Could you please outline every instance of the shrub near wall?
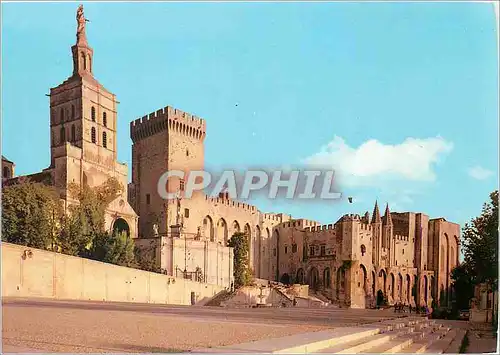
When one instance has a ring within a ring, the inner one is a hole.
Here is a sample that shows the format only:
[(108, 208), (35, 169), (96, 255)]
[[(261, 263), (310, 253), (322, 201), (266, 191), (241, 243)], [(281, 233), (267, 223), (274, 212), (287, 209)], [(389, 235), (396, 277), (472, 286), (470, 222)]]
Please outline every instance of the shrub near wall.
[(196, 303), (204, 303), (224, 289), (219, 285), (205, 284), (130, 268), (122, 267), (82, 258), (6, 243), (2, 243), (1, 247), (2, 255), (2, 297), (38, 297), (56, 299), (131, 302), (188, 305), (192, 304), (192, 299)]

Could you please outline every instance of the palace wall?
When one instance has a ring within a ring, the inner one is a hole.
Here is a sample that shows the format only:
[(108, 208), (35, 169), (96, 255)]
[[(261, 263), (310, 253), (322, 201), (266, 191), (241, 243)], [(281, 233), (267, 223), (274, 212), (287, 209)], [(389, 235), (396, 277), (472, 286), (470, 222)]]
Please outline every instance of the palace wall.
[(63, 300), (81, 300), (146, 303), (187, 305), (196, 304), (202, 304), (224, 289), (223, 286), (206, 283), (201, 283), (165, 275), (138, 270), (42, 250), (6, 243), (2, 243), (1, 247), (2, 257), (2, 297), (36, 297)]

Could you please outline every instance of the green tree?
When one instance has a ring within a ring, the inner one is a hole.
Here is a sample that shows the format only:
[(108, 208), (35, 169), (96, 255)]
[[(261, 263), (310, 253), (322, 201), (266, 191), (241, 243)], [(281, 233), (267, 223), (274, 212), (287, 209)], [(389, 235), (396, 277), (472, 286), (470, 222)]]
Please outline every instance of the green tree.
[(137, 267), (142, 270), (153, 272), (161, 273), (160, 266), (157, 265), (156, 258), (156, 248), (155, 243), (156, 242), (152, 241), (149, 246), (141, 246), (140, 248), (136, 246), (134, 251)]
[(235, 288), (237, 288), (248, 285), (252, 282), (252, 276), (251, 271), (249, 265), (249, 243), (248, 238), (245, 234), (240, 232), (235, 232), (228, 242), (228, 246), (233, 248), (234, 252), (234, 276)]
[(451, 273), (452, 283), (455, 292), (456, 302), (456, 310), (468, 309), (470, 300), (474, 295), (474, 287), (476, 283), (475, 278), (472, 274), (467, 263), (461, 263), (460, 265), (453, 269)]
[(85, 252), (85, 256), (91, 259), (126, 267), (136, 267), (137, 265), (135, 254), (135, 243), (125, 231), (121, 233), (101, 233), (96, 235), (89, 250)]
[(43, 249), (52, 249), (61, 225), (63, 210), (58, 194), (54, 188), (38, 183), (26, 182), (21, 184), (17, 184), (4, 187), (2, 193), (2, 241)]
[(463, 228), (462, 238), (462, 242), (467, 269), (470, 270), (470, 274), (474, 279), (476, 283), (487, 283), (496, 289), (497, 279), (498, 281), (498, 190), (490, 193), (490, 201), (484, 204), (481, 215), (475, 218)]
[(105, 216), (106, 210), (110, 203), (118, 197), (122, 191), (122, 186), (116, 179), (110, 178), (106, 182), (99, 186), (93, 188), (86, 185), (81, 186), (76, 184), (68, 185), (69, 197), (76, 202), (68, 207), (68, 212), (64, 219), (61, 232), (58, 239), (59, 250), (66, 254), (87, 257), (92, 254), (93, 243), (103, 243), (96, 238), (102, 238), (105, 233)]

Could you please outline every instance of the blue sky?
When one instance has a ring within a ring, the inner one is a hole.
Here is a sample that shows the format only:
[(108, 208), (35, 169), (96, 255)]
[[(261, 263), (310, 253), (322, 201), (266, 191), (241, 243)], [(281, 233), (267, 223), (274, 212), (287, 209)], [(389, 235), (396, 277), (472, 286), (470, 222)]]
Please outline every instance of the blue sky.
[[(202, 116), (207, 121), (206, 164), (212, 166), (276, 166), (312, 162), (334, 166), (341, 170), (343, 196), (352, 196), (354, 201), (291, 203), (258, 199), (253, 201), (261, 210), (279, 212), (330, 223), (345, 213), (372, 211), (375, 199), (397, 211), (419, 211), (463, 224), (479, 212), (489, 193), (498, 186), (498, 76), (495, 19), (491, 4), (450, 3), (85, 3), (85, 15), (91, 21), (87, 26), (87, 37), (94, 50), (94, 74), (103, 85), (117, 95), (119, 101), (118, 138), (119, 160), (131, 163), (130, 121), (168, 105)], [(45, 95), (72, 73), (70, 48), (75, 42), (75, 3), (2, 3), (2, 154), (15, 162), (18, 175), (36, 172), (49, 165), (49, 100)]]

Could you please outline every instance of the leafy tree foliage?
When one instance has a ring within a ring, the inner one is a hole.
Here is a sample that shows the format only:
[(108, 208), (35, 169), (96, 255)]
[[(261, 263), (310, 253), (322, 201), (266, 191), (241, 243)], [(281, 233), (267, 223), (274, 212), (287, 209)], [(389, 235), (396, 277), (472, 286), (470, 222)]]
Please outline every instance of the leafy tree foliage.
[(153, 240), (148, 247), (143, 246), (140, 248), (136, 246), (134, 251), (137, 267), (142, 270), (160, 273), (164, 273), (164, 271), (157, 265), (156, 260), (156, 248), (155, 243)]
[(125, 267), (134, 267), (137, 265), (134, 252), (135, 248), (135, 245), (132, 239), (124, 232), (120, 233), (116, 233), (112, 234), (108, 233), (102, 233), (96, 236), (95, 237), (90, 248), (86, 253), (88, 258)]
[(498, 279), (498, 190), (490, 193), (490, 201), (484, 204), (481, 215), (473, 219), (470, 224), (465, 225), (462, 236), (465, 261), (469, 270), (474, 279), (475, 283), (487, 283), (495, 287)]
[(125, 233), (110, 233), (105, 230), (105, 212), (110, 203), (119, 196), (122, 191), (122, 185), (115, 179), (110, 179), (102, 185), (94, 188), (73, 184), (69, 185), (69, 196), (72, 201), (66, 214), (56, 190), (52, 187), (28, 181), (5, 187), (2, 193), (2, 240), (8, 242), (37, 248), (57, 251), (66, 254), (88, 258), (127, 267), (139, 267), (143, 265), (153, 269), (153, 261), (148, 262), (146, 258), (137, 258), (140, 254), (131, 238)]
[(2, 241), (44, 249), (51, 249), (53, 248), (63, 212), (62, 206), (56, 190), (51, 187), (38, 183), (24, 183), (4, 187), (2, 193)]
[(248, 236), (240, 232), (235, 232), (228, 242), (228, 246), (234, 248), (234, 268), (233, 266), (234, 273), (235, 287), (237, 288), (248, 285), (252, 282), (252, 274), (249, 265), (249, 243)]
[(481, 215), (471, 220), (471, 222), (466, 224), (462, 233), (462, 244), (465, 258), (464, 262), (452, 270), (451, 276), (456, 297), (456, 306), (459, 310), (468, 308), (470, 299), (474, 297), (474, 287), (479, 284), (484, 283), (489, 284), (492, 289), (496, 289), (498, 280), (498, 191), (495, 191), (490, 194), (490, 201), (483, 206)]
[[(87, 185), (82, 186), (75, 184), (70, 184), (68, 187), (70, 197), (77, 202), (68, 207), (68, 212), (64, 219), (61, 232), (59, 236), (58, 244), (61, 252), (66, 254), (87, 257), (89, 254), (94, 242), (99, 242), (97, 238), (102, 238), (105, 233), (105, 215), (106, 209), (112, 201), (118, 197), (122, 190), (122, 187), (116, 179), (110, 178), (102, 185), (92, 188)], [(107, 245), (106, 243), (101, 245)]]
[(451, 273), (451, 277), (453, 281), (453, 286), (455, 290), (456, 303), (456, 307), (458, 310), (467, 309), (469, 308), (469, 303), (470, 299), (474, 297), (475, 278), (472, 274), (468, 264), (466, 263), (461, 263), (460, 265), (453, 269)]

